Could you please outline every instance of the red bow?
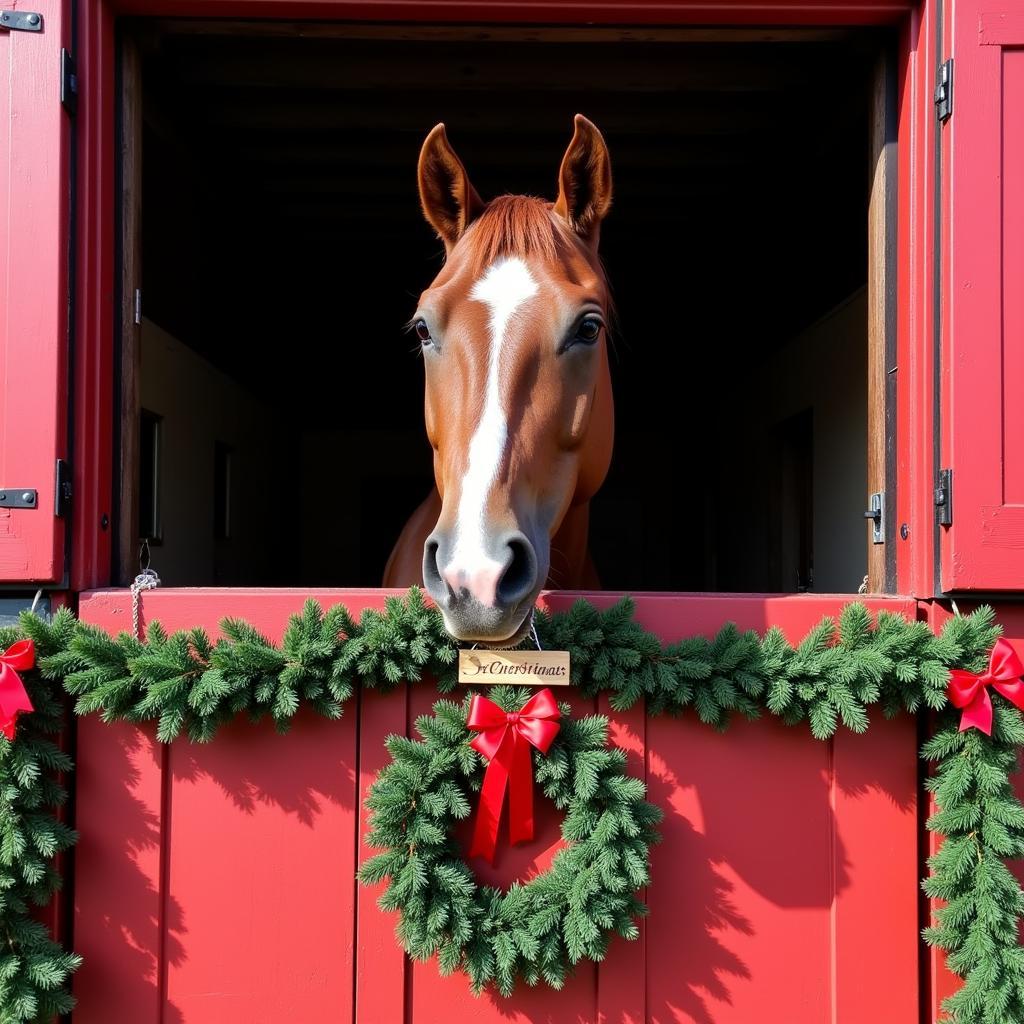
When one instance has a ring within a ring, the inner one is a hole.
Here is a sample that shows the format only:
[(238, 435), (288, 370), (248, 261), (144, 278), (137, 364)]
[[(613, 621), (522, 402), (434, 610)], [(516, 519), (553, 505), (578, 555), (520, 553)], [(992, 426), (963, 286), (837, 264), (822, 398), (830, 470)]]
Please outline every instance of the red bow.
[(34, 642), (30, 639), (23, 639), (12, 645), (4, 654), (0, 655), (0, 730), (10, 741), (14, 738), (16, 718), (21, 711), (33, 711), (33, 707), (17, 670), (27, 670), (33, 667), (35, 659)]
[(1019, 708), (1024, 708), (1024, 665), (1006, 639), (998, 638), (993, 646), (987, 670), (979, 675), (964, 670), (954, 669), (950, 671), (949, 697), (954, 706), (964, 709), (960, 725), (960, 731), (975, 727), (991, 736), (993, 708), (988, 689), (990, 684), (1004, 697)]
[(473, 695), (467, 721), (470, 729), (482, 730), (469, 744), (489, 761), (484, 777), (470, 856), (484, 856), (493, 864), (499, 824), (506, 788), (510, 788), (510, 843), (516, 843), (534, 838), (531, 745), (546, 754), (559, 730), (559, 711), (551, 689), (545, 688), (537, 693), (517, 712), (506, 712), (486, 697)]

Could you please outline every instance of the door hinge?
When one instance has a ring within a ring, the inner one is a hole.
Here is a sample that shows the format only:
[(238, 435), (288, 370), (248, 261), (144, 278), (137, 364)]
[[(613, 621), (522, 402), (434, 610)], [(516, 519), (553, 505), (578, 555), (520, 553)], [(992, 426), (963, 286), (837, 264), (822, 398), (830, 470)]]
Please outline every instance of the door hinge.
[(864, 513), (864, 518), (872, 521), (872, 544), (882, 544), (885, 540), (885, 491), (872, 493), (869, 497), (869, 508)]
[(952, 469), (943, 469), (939, 471), (935, 490), (936, 524), (943, 526), (950, 526), (953, 520), (952, 499)]
[(12, 508), (29, 509), (37, 507), (38, 499), (37, 490), (29, 488), (0, 488), (0, 508)]
[(70, 464), (65, 459), (56, 459), (55, 506), (54, 510), (57, 517), (64, 517), (69, 509), (72, 496), (72, 477)]
[(934, 95), (934, 101), (936, 108), (936, 113), (939, 123), (944, 123), (951, 117), (953, 98), (953, 61), (951, 57), (937, 68), (936, 85)]
[(60, 89), (62, 106), (72, 115), (76, 114), (78, 94), (78, 81), (75, 60), (67, 50), (62, 48), (61, 53), (61, 76)]
[(28, 11), (4, 10), (0, 12), (0, 30), (32, 32), (42, 32), (43, 20), (41, 13)]

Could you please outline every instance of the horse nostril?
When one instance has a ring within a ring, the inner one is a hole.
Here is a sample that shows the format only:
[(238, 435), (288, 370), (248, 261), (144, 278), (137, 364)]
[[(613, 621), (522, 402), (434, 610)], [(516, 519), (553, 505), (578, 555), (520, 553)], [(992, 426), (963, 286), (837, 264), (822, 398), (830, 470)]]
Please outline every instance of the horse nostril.
[(497, 586), (496, 593), (498, 604), (506, 607), (514, 605), (530, 594), (536, 584), (537, 574), (537, 565), (535, 552), (528, 539), (521, 534), (510, 539), (506, 544), (511, 552), (511, 557), (504, 570)]
[(425, 543), (424, 548), (423, 570), (424, 584), (428, 592), (436, 599), (439, 594), (446, 594), (447, 586), (442, 576), (438, 562), (439, 542), (431, 536)]

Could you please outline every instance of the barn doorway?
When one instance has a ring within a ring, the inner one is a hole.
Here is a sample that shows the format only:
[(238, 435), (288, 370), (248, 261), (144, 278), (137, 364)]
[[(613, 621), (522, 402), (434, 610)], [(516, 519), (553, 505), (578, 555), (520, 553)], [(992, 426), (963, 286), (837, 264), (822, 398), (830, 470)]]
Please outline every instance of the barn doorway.
[(136, 573), (138, 539), (147, 538), (160, 576), (169, 585), (376, 586), (403, 521), (433, 484), (422, 420), (422, 375), (415, 343), (403, 330), (418, 294), (440, 267), (440, 247), (418, 213), (414, 171), (421, 139), (441, 119), (484, 197), (511, 191), (551, 196), (575, 111), (601, 126), (612, 153), (616, 202), (602, 234), (602, 250), (617, 304), (612, 364), (618, 425), (613, 470), (593, 506), (592, 548), (604, 586), (617, 590), (855, 592), (868, 572), (870, 538), (865, 526), (871, 445), (884, 451), (885, 414), (869, 413), (870, 368), (891, 337), (877, 283), (891, 216), (870, 248), (869, 214), (878, 158), (879, 87), (891, 38), (874, 30), (669, 30), (418, 27), (145, 20), (125, 25), (122, 489), (119, 564), (122, 583)]

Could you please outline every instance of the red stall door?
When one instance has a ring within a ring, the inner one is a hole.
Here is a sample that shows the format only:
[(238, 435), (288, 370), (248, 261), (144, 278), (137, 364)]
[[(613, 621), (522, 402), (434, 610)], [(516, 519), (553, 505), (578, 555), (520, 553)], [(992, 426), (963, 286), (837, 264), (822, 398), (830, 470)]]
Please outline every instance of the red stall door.
[(941, 587), (943, 591), (1022, 591), (1024, 582), (1024, 244), (1024, 0), (947, 0), (945, 57), (952, 57), (952, 108), (943, 129), (943, 262), (942, 313), (944, 341), (942, 367), (943, 466), (952, 469), (951, 524), (942, 528)]
[[(604, 702), (569, 697), (578, 713), (601, 711), (612, 719), (612, 735), (665, 814), (662, 843), (653, 850), (650, 912), (638, 943), (615, 941), (601, 966), (583, 965), (560, 994), (545, 988), (473, 999), (462, 975), (440, 978), (435, 963), (407, 964), (393, 937), (394, 922), (354, 880), (365, 823), (361, 798), (386, 757), (382, 741), (428, 710), (437, 694), (426, 683), (385, 696), (365, 692), (338, 723), (303, 717), (286, 737), (239, 720), (208, 745), (155, 743), (152, 729), (79, 722), (76, 810), (81, 839), (75, 858), (75, 947), (86, 959), (75, 979), (76, 1024), (264, 1024), (351, 1021), (360, 1024), (428, 1024), (472, 1020), (481, 1024), (750, 1024), (753, 1020), (793, 1024), (857, 1024), (874, 1019), (883, 992), (887, 1024), (918, 1024), (917, 739), (913, 720), (874, 721), (869, 733), (823, 743), (772, 720), (735, 724), (723, 736), (687, 717), (647, 719), (641, 709), (613, 714)], [(649, 595), (637, 599), (639, 620), (666, 640), (717, 630), (726, 620), (760, 631), (775, 624), (797, 640), (823, 615), (839, 612), (841, 598)], [(242, 615), (275, 639), (308, 594), (297, 591), (166, 590), (144, 596), (144, 618), (175, 628), (202, 624), (212, 631), (223, 614)], [(531, 846), (502, 852), (496, 868), (479, 874), (503, 884), (548, 863), (558, 843), (558, 816), (541, 801), (537, 838)], [(113, 631), (130, 626), (129, 595), (113, 590), (83, 596), (80, 616)], [(355, 608), (382, 606), (384, 592), (322, 591), (313, 596)], [(871, 601), (913, 616), (911, 601)], [(569, 605), (571, 594), (545, 598), (556, 610)]]
[(66, 385), (69, 308), (68, 277), (68, 237), (70, 186), (70, 119), (62, 104), (62, 51), (71, 49), (68, 0), (39, 0), (27, 6), (0, 3), (0, 583), (59, 581), (63, 574), (64, 505), (57, 502), (57, 460), (67, 456)]

